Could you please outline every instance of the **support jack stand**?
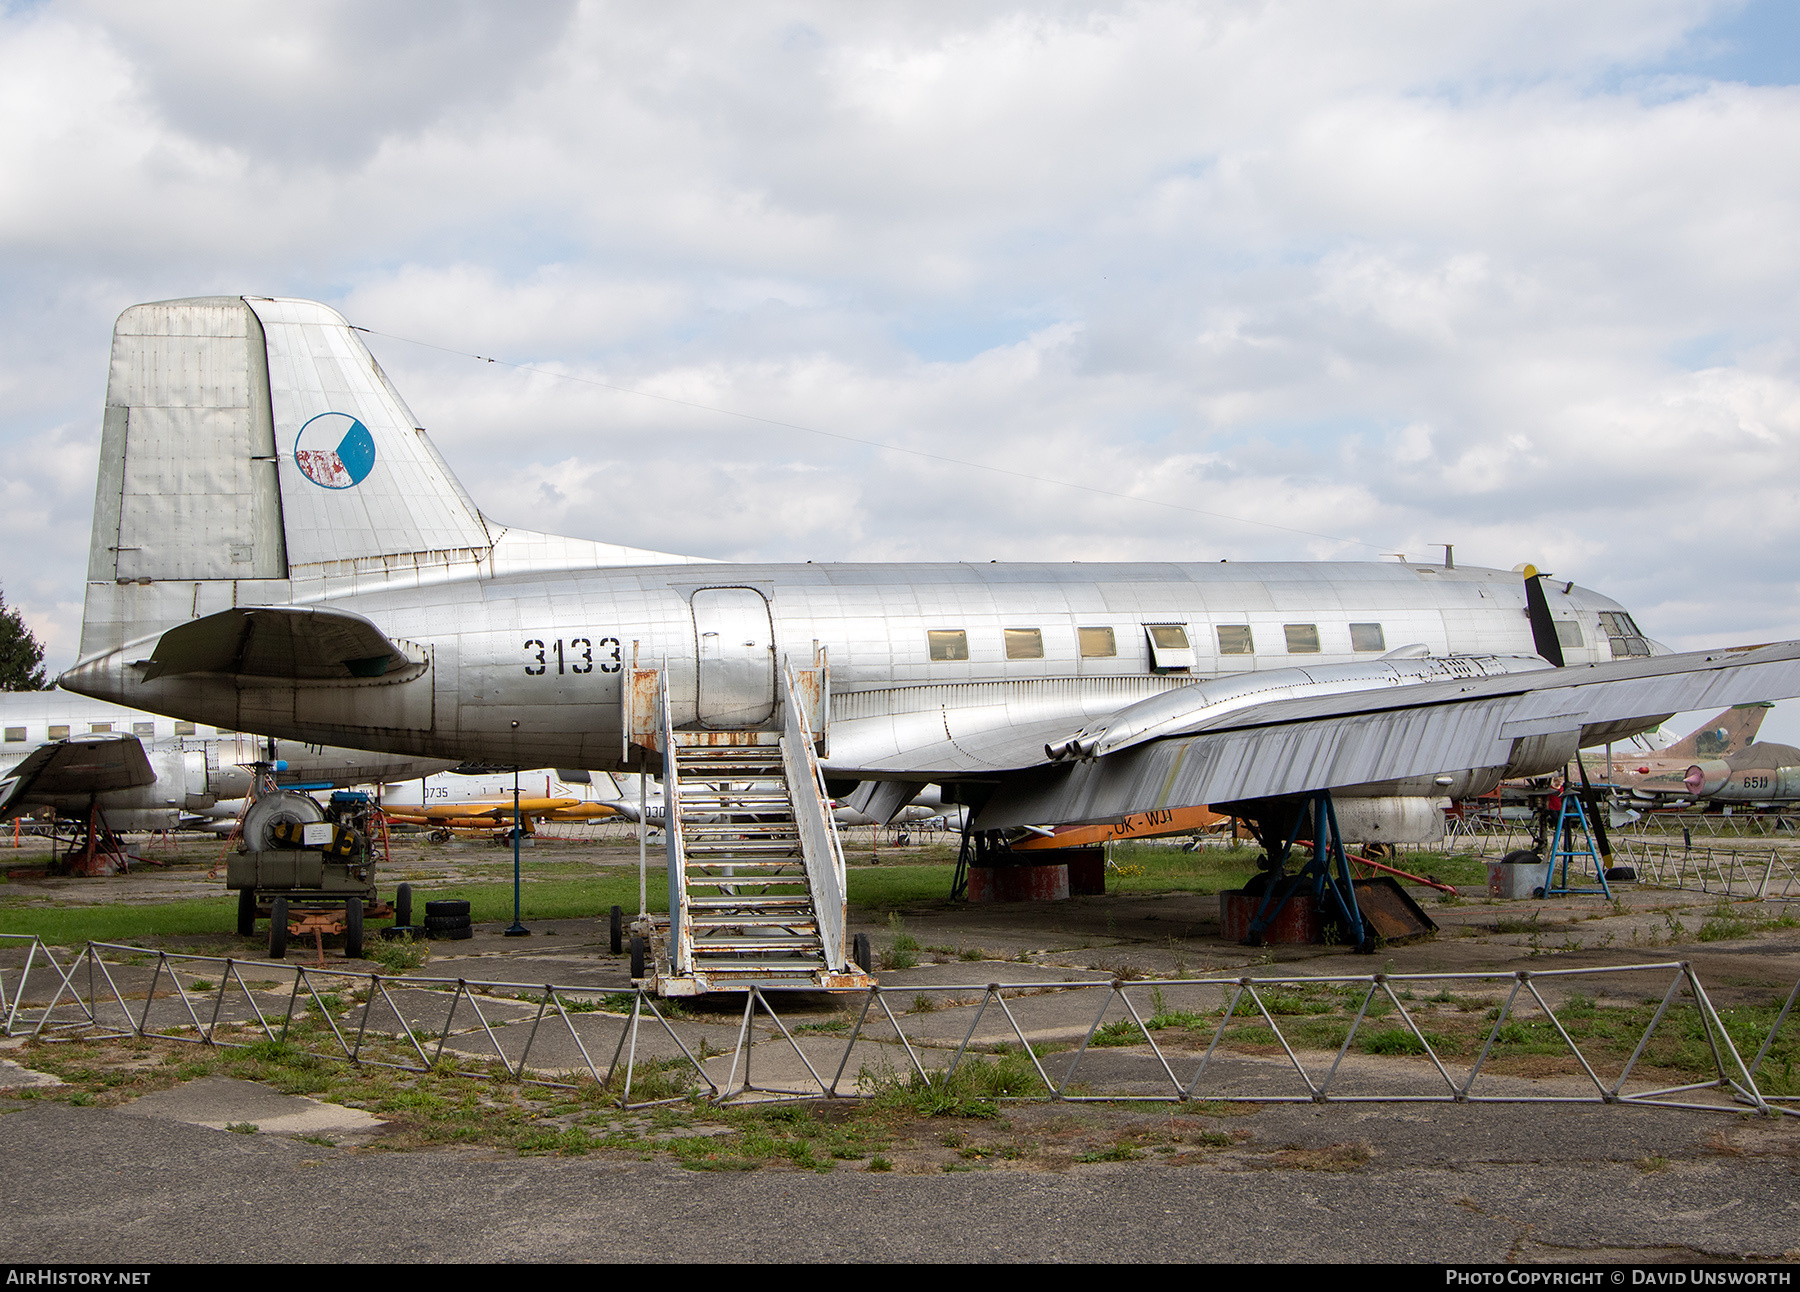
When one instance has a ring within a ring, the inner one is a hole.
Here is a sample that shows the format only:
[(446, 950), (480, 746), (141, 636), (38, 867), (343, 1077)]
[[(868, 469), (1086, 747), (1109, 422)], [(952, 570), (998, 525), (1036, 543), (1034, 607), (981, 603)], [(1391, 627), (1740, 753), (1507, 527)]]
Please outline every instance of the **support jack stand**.
[[(1298, 812), (1283, 844), (1269, 848), (1269, 884), (1243, 941), (1245, 945), (1262, 946), (1266, 931), (1293, 897), (1304, 894), (1316, 902), (1326, 919), (1334, 915), (1345, 932), (1345, 939), (1361, 954), (1373, 954), (1376, 941), (1366, 928), (1357, 903), (1353, 878), (1340, 834), (1330, 791), (1318, 791), (1308, 796), (1308, 804)], [(1310, 818), (1313, 823), (1310, 858), (1294, 876), (1284, 877), (1282, 872), (1302, 829)]]

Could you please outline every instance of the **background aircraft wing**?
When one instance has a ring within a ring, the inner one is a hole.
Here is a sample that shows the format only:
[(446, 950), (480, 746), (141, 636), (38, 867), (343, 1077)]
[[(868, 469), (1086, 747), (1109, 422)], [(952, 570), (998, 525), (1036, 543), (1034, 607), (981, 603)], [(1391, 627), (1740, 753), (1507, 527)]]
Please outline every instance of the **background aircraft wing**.
[(139, 739), (132, 734), (83, 734), (37, 748), (0, 780), (0, 820), (19, 816), (28, 804), (53, 796), (94, 794), (152, 784), (157, 779)]
[[(1672, 713), (1800, 694), (1800, 641), (1327, 695), (1300, 695), (1210, 716), (1198, 709), (1185, 724), (1177, 713), (1158, 726), (1136, 731), (1099, 757), (1050, 763), (1041, 753), (1036, 766), (1002, 775), (995, 794), (978, 810), (973, 825), (981, 829), (1111, 820), (1147, 811), (1205, 805), (1508, 764), (1517, 741), (1579, 731), (1583, 744), (1599, 743), (1630, 723), (1651, 724)], [(1083, 728), (1106, 740), (1105, 723)]]

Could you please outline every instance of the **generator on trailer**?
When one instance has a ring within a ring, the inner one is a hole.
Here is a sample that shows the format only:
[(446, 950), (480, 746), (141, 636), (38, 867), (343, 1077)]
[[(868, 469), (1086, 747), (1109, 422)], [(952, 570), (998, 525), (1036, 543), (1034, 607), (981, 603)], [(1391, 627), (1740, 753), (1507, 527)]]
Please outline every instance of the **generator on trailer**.
[(269, 919), (269, 955), (283, 958), (290, 937), (312, 935), (321, 949), (324, 936), (343, 935), (345, 958), (361, 958), (365, 920), (394, 918), (397, 926), (411, 925), (411, 894), (409, 885), (399, 884), (393, 904), (381, 902), (377, 889), (378, 839), (384, 838), (379, 808), (365, 792), (336, 791), (324, 807), (309, 795), (293, 790), (281, 790), (259, 796), (244, 813), (240, 849), (227, 863), (227, 888), (239, 891), (238, 933), (254, 937), (257, 919)]

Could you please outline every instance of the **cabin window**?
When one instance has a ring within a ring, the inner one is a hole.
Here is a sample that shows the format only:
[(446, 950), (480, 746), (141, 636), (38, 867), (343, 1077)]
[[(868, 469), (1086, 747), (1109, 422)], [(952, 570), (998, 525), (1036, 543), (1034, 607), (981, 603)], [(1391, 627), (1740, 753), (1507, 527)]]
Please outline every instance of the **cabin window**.
[(70, 731), (70, 727), (66, 725), (53, 725), (48, 728), (48, 739), (53, 740), (59, 740), (68, 738)]
[(1572, 621), (1564, 620), (1557, 620), (1555, 624), (1557, 640), (1561, 646), (1579, 648), (1585, 644), (1578, 624)]
[(1384, 633), (1382, 625), (1378, 623), (1351, 623), (1350, 628), (1352, 650), (1356, 652), (1382, 652), (1386, 650)]
[(1216, 629), (1220, 655), (1246, 655), (1255, 653), (1252, 631), (1249, 625), (1219, 625)]
[(1009, 628), (1004, 630), (1006, 657), (1010, 659), (1044, 659), (1044, 652), (1041, 630), (1035, 628), (1027, 629), (1015, 629)]
[(240, 733), (230, 729), (215, 728), (215, 733), (220, 736), (236, 735)]
[(24, 742), (27, 736), (25, 727), (6, 727), (4, 739), (7, 743)]
[(1152, 671), (1160, 672), (1185, 671), (1193, 666), (1195, 656), (1184, 625), (1180, 624), (1146, 625)]
[(109, 721), (108, 723), (95, 723), (90, 725), (90, 733), (96, 734), (103, 733), (110, 733), (114, 730), (112, 725)]
[(969, 659), (967, 633), (963, 630), (928, 630), (930, 660), (936, 661), (965, 661)]
[(1312, 624), (1284, 624), (1287, 653), (1320, 653), (1319, 636), (1317, 626)]
[(196, 734), (194, 722), (188, 721), (177, 721), (174, 726), (174, 733), (178, 736), (192, 736)]
[(140, 737), (154, 737), (154, 722), (138, 722), (133, 724), (133, 734)]
[(1081, 658), (1103, 658), (1116, 657), (1117, 653), (1116, 642), (1113, 627), (1083, 627), (1078, 629), (1079, 647)]

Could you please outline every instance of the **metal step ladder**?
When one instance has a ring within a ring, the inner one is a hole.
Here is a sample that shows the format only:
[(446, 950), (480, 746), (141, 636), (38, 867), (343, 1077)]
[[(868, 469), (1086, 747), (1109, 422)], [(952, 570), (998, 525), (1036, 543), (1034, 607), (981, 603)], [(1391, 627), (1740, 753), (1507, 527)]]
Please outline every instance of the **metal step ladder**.
[(811, 670), (780, 669), (779, 729), (675, 729), (670, 720), (666, 677), (634, 668), (631, 690), (642, 700), (655, 688), (655, 731), (642, 713), (633, 719), (641, 736), (653, 734), (662, 760), (670, 915), (655, 931), (650, 985), (662, 996), (680, 996), (782, 984), (832, 990), (865, 988), (873, 980), (846, 955), (844, 861), (817, 757), (814, 724), (822, 727), (827, 695), (822, 651)]

